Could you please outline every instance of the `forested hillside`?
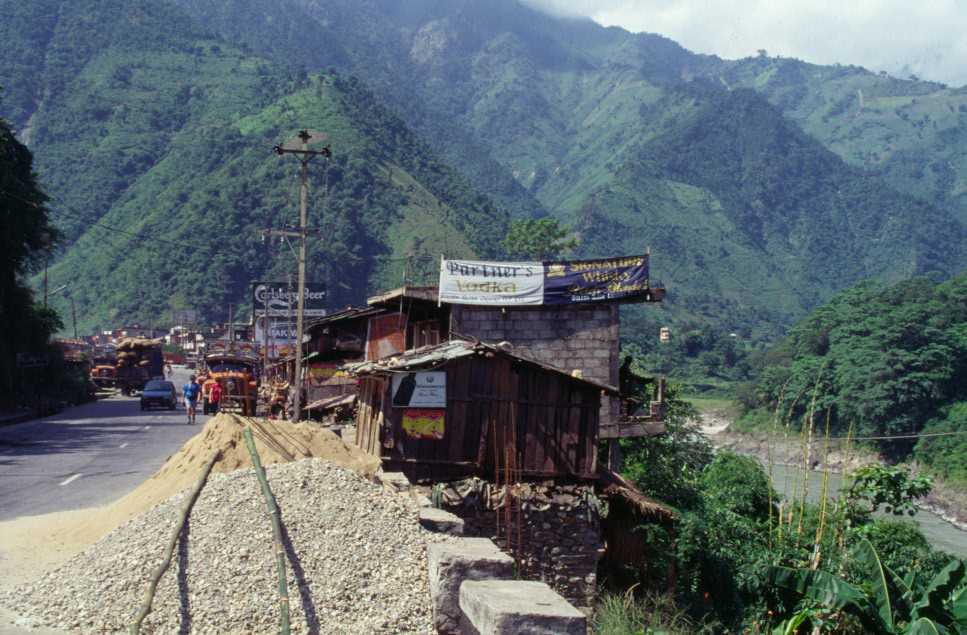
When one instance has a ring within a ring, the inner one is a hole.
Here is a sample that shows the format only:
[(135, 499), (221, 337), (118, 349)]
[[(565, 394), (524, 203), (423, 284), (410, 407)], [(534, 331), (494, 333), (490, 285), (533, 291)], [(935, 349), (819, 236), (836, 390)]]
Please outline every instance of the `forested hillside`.
[[(675, 322), (684, 312), (744, 332), (770, 331), (802, 314), (837, 290), (870, 275), (893, 281), (912, 275), (947, 276), (967, 266), (967, 238), (955, 200), (967, 179), (967, 167), (958, 167), (967, 153), (957, 102), (961, 94), (934, 84), (880, 77), (861, 69), (820, 67), (766, 57), (735, 62), (694, 54), (660, 36), (603, 28), (589, 21), (550, 17), (512, 0), (494, 2), (425, 0), (411, 3), (286, 0), (270, 6), (257, 0), (176, 0), (225, 36), (283, 62), (306, 68), (330, 66), (358, 75), (451, 161), (505, 200), (507, 189), (496, 188), (464, 157), (484, 151), (542, 204), (541, 208), (578, 228), (584, 240), (580, 253), (593, 256), (652, 245), (656, 272), (670, 287), (669, 312), (631, 315), (649, 324)], [(904, 157), (909, 164), (934, 164), (907, 148), (918, 134), (918, 148), (927, 152), (938, 135), (947, 141), (945, 152), (956, 159), (944, 173), (944, 194), (858, 157), (859, 145), (868, 155)], [(867, 116), (876, 115), (883, 123), (837, 117), (833, 102), (848, 102), (857, 85), (866, 86)], [(941, 105), (946, 115), (929, 126), (909, 126), (909, 106), (925, 95)], [(695, 166), (654, 161), (654, 153), (672, 158), (679, 148), (694, 148)], [(764, 100), (741, 94), (742, 86), (756, 90)], [(887, 112), (885, 102), (890, 94), (899, 101)]]
[(23, 63), (0, 103), (9, 104), (37, 152), (40, 176), (52, 196), (51, 208), (66, 237), (61, 257), (50, 270), (50, 285), (69, 284), (84, 326), (125, 320), (164, 321), (168, 309), (198, 308), (207, 319), (224, 319), (229, 304), (247, 300), (250, 283), (267, 275), (283, 277), (295, 267), (289, 246), (263, 243), (259, 229), (295, 224), (297, 217), (297, 162), (276, 157), (271, 148), (305, 126), (327, 132), (334, 159), (312, 164), (310, 221), (323, 238), (312, 243), (311, 278), (330, 281), (334, 305), (361, 301), (372, 289), (399, 284), (405, 254), (495, 255), (507, 217), (453, 170), (444, 165), (355, 79), (294, 72), (199, 33), (192, 22), (169, 4), (118, 2), (38, 3), (19, 12), (59, 11), (49, 30), (20, 31), (18, 42), (4, 41), (9, 50), (46, 49), (46, 71), (40, 74)]
[(926, 436), (921, 439), (885, 439), (875, 443), (894, 459), (917, 458), (938, 474), (967, 487), (967, 437), (963, 436), (967, 387), (962, 380), (967, 374), (967, 275), (961, 275), (939, 285), (924, 279), (912, 279), (893, 286), (866, 284), (844, 291), (792, 328), (787, 340), (764, 356), (755, 386), (742, 397), (749, 411), (743, 425), (769, 425), (777, 409), (796, 426), (808, 421), (811, 413), (817, 426), (829, 416), (831, 434), (841, 436), (887, 437), (956, 432), (951, 436)]
[[(72, 241), (96, 218), (121, 228), (159, 199), (171, 210), (149, 226), (179, 244), (198, 231), (248, 242), (242, 260), (268, 262), (255, 228), (284, 217), (294, 167), (259, 153), (303, 125), (334, 131), (333, 148), (348, 177), (378, 184), (340, 193), (343, 181), (333, 180), (332, 197), (352, 201), (359, 229), (346, 249), (363, 259), (344, 284), (377, 286), (393, 277), (378, 259), (405, 252), (404, 242), (418, 240), (419, 253), (459, 252), (433, 233), (437, 218), (472, 252), (496, 254), (507, 214), (526, 217), (552, 214), (574, 228), (581, 239), (577, 255), (595, 256), (653, 248), (654, 274), (670, 288), (666, 308), (629, 311), (629, 335), (647, 343), (655, 326), (697, 320), (745, 335), (774, 335), (838, 290), (871, 276), (891, 283), (917, 274), (940, 280), (967, 267), (963, 200), (967, 178), (964, 91), (874, 75), (861, 69), (822, 67), (766, 57), (731, 62), (691, 53), (666, 38), (545, 15), (515, 0), (423, 0), (401, 3), (384, 0), (171, 0), (161, 3), (42, 0), (27, 5), (0, 0), (7, 18), (0, 27), (0, 84), (6, 87), (0, 106), (35, 150), (41, 179), (55, 197), (55, 217)], [(237, 296), (247, 277), (262, 266), (226, 264), (215, 278), (198, 249), (184, 255), (225, 294), (207, 307)], [(134, 272), (118, 292), (90, 287), (84, 302), (129, 316), (146, 301), (133, 294)], [(180, 281), (172, 303), (209, 303), (200, 282)], [(71, 252), (59, 272), (87, 259)], [(336, 252), (325, 254), (325, 262), (348, 262)], [(426, 196), (411, 196), (409, 187), (424, 188)], [(128, 240), (115, 233), (108, 244)]]

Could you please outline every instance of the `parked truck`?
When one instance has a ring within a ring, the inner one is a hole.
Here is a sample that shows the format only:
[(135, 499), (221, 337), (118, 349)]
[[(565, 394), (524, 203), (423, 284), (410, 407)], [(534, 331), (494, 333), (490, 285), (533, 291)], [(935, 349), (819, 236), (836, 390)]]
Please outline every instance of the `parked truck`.
[(116, 384), (123, 394), (129, 395), (142, 390), (147, 382), (152, 379), (163, 379), (164, 367), (161, 340), (141, 338), (127, 338), (118, 343), (116, 357)]

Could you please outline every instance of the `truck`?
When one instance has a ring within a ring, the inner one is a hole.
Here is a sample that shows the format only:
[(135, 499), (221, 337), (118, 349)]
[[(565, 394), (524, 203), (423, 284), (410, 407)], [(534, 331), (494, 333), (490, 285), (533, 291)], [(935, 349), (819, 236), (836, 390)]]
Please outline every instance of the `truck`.
[(100, 388), (115, 388), (117, 375), (116, 358), (113, 353), (109, 354), (97, 350), (93, 359), (90, 374), (91, 380)]
[(116, 384), (123, 394), (130, 395), (135, 392), (143, 390), (145, 384), (152, 379), (163, 379), (164, 367), (161, 340), (142, 338), (126, 338), (117, 345), (116, 362)]
[(256, 411), (259, 382), (259, 361), (256, 356), (237, 351), (214, 352), (206, 355), (202, 380), (203, 412), (210, 415), (215, 409), (209, 398), (212, 386), (218, 382), (222, 390), (218, 411), (237, 412), (246, 416), (254, 416)]

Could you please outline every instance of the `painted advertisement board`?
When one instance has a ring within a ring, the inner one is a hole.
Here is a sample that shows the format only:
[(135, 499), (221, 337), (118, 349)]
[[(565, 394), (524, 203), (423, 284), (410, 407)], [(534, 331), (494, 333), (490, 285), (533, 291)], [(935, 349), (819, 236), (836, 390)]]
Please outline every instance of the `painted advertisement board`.
[[(253, 282), (253, 307), (255, 316), (262, 317), (268, 312), (269, 317), (290, 317), (294, 319), (297, 310), (298, 298), (298, 293), (296, 285), (290, 285), (286, 282)], [(307, 282), (305, 288), (304, 315), (308, 317), (321, 317), (327, 315), (327, 292), (324, 283)]]

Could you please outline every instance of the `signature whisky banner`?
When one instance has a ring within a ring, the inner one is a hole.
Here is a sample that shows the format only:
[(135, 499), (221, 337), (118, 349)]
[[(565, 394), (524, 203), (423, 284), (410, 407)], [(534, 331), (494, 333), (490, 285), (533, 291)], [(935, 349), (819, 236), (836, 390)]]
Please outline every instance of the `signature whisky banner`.
[(593, 302), (630, 300), (644, 296), (649, 290), (649, 264), (647, 255), (578, 261), (548, 262), (519, 262), (507, 263), (449, 260), (442, 260), (439, 287), (439, 301), (454, 304), (511, 306), (516, 305), (560, 305)]

